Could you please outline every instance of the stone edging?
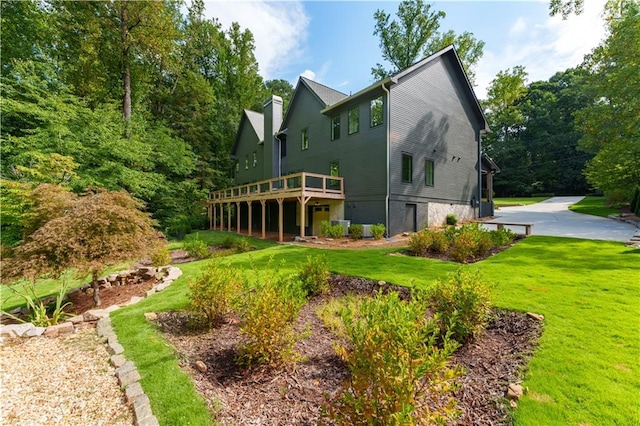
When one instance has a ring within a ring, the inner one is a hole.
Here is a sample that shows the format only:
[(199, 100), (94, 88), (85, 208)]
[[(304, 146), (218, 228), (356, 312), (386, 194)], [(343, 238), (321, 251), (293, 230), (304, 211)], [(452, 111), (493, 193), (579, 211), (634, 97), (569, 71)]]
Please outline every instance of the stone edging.
[(74, 333), (79, 329), (95, 324), (97, 335), (107, 346), (107, 350), (110, 355), (110, 361), (113, 366), (120, 385), (124, 390), (127, 403), (133, 407), (135, 426), (159, 426), (159, 422), (152, 412), (149, 399), (142, 389), (140, 382), (141, 377), (134, 363), (123, 356), (124, 349), (119, 342), (111, 324), (110, 313), (123, 307), (137, 303), (156, 292), (162, 291), (182, 275), (182, 271), (176, 267), (166, 267), (167, 274), (162, 280), (146, 293), (145, 297), (132, 297), (130, 301), (122, 305), (114, 305), (105, 309), (94, 309), (72, 318), (68, 321), (55, 326), (43, 327), (37, 327), (31, 323), (4, 325), (0, 327), (0, 337), (36, 337), (40, 336), (51, 337)]

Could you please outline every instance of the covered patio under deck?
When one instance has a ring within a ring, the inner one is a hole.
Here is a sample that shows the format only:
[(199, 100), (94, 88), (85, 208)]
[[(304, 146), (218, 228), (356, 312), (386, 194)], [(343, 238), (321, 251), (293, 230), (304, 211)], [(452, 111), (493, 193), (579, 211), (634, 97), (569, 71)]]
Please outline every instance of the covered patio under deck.
[[(282, 242), (284, 233), (284, 213), (283, 205), (285, 201), (297, 200), (300, 206), (299, 220), (300, 230), (300, 237), (305, 238), (306, 210), (307, 203), (312, 200), (345, 200), (343, 178), (318, 174), (302, 172), (258, 182), (238, 186), (210, 193), (207, 205), (210, 224), (210, 229), (214, 229), (219, 217), (219, 230), (225, 230), (225, 221), (227, 231), (232, 231), (232, 216), (235, 211), (235, 229), (239, 234), (241, 227), (241, 203), (247, 203), (247, 221), (248, 227), (247, 234), (252, 237), (253, 231), (253, 202), (259, 202), (261, 206), (261, 238), (265, 239), (267, 234), (266, 213), (266, 205), (270, 200), (278, 203), (278, 241)], [(225, 215), (225, 204), (227, 207)]]

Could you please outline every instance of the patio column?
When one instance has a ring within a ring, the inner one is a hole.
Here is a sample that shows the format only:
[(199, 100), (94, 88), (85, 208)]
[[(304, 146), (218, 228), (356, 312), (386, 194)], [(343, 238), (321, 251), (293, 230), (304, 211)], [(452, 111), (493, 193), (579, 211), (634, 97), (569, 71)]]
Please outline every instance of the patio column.
[(262, 223), (261, 222), (262, 227), (261, 229), (262, 235), (262, 239), (266, 239), (266, 212), (265, 210), (266, 200), (262, 199), (260, 201), (261, 205), (261, 209)]
[(303, 238), (305, 237), (305, 224), (306, 208), (306, 204), (309, 200), (312, 197), (303, 195), (299, 197), (297, 197), (297, 198), (300, 203), (301, 207), (300, 218), (300, 237)]
[(278, 228), (279, 235), (278, 240), (279, 242), (283, 242), (283, 204), (284, 198), (277, 198), (279, 212), (278, 217), (278, 223), (279, 221)]
[(251, 237), (252, 235), (252, 201), (247, 201), (248, 209), (248, 236)]
[(220, 203), (220, 223), (219, 230), (222, 231), (223, 231), (224, 217), (224, 203)]
[(231, 230), (231, 202), (227, 203), (227, 231), (230, 232)]
[(213, 215), (213, 204), (209, 204), (207, 207), (208, 216), (209, 220), (209, 225), (210, 225), (209, 229), (213, 229), (213, 220), (214, 222)]
[(240, 208), (240, 202), (236, 202), (236, 219), (237, 227), (236, 231), (239, 235), (240, 234), (241, 228)]

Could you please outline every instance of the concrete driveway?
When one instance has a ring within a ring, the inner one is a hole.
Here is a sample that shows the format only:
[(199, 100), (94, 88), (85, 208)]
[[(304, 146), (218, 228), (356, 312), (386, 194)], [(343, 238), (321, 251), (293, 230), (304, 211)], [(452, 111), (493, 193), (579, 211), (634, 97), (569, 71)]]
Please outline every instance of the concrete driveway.
[[(555, 236), (628, 242), (636, 231), (636, 227), (631, 224), (621, 222), (611, 219), (577, 213), (567, 210), (569, 206), (581, 200), (583, 196), (573, 197), (554, 197), (539, 203), (526, 206), (505, 207), (495, 210), (495, 218), (486, 222), (532, 223), (532, 235)], [(514, 232), (523, 232), (523, 227), (513, 227)]]

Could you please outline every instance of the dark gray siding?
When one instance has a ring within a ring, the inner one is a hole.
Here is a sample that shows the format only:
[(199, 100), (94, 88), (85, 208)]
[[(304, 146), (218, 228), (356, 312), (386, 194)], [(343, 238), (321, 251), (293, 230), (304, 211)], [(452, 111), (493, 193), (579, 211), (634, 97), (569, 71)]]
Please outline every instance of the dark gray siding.
[[(390, 158), (391, 184), (390, 198), (393, 202), (390, 211), (391, 232), (400, 231), (401, 217), (404, 213), (395, 210), (406, 203), (425, 203), (429, 201), (444, 203), (467, 204), (477, 195), (478, 132), (481, 127), (470, 98), (458, 78), (450, 56), (441, 56), (405, 76), (395, 85), (391, 87), (391, 154)], [(402, 183), (402, 153), (413, 155), (413, 183)], [(425, 159), (433, 160), (435, 164), (434, 187), (425, 186)], [(426, 220), (426, 204), (417, 208), (418, 227)]]
[[(251, 126), (248, 120), (243, 120), (244, 125), (240, 130), (239, 141), (236, 154), (237, 156), (236, 160), (239, 161), (239, 171), (234, 173), (234, 177), (235, 183), (239, 185), (266, 179), (263, 174), (264, 149), (262, 144), (259, 145), (256, 135)], [(258, 164), (254, 168), (252, 158), (254, 150), (257, 152)], [(245, 171), (245, 158), (249, 158), (249, 168)]]
[[(299, 92), (294, 109), (290, 109), (285, 125), (288, 129), (287, 136), (287, 153), (285, 173), (303, 171), (330, 175), (330, 164), (335, 161), (339, 162), (340, 174), (344, 179), (346, 196), (345, 211), (346, 219), (350, 219), (356, 223), (384, 223), (384, 203), (386, 191), (386, 123), (370, 128), (369, 101), (383, 94), (382, 90), (369, 96), (360, 98), (358, 103), (348, 104), (324, 115), (320, 113), (322, 106), (314, 95), (307, 90)], [(348, 109), (359, 107), (359, 117), (360, 121), (359, 132), (348, 135)], [(331, 141), (331, 118), (336, 115), (341, 115), (341, 133), (339, 139)], [(301, 133), (306, 127), (309, 131), (309, 150), (301, 150)]]

